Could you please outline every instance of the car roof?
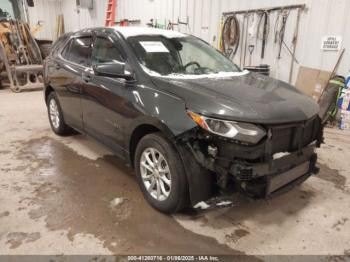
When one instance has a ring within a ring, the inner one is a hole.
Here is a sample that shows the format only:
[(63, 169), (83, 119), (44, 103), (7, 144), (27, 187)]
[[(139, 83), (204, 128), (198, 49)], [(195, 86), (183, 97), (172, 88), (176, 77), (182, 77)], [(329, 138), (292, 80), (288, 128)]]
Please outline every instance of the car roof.
[(127, 38), (135, 36), (159, 35), (163, 36), (167, 38), (180, 38), (190, 36), (187, 34), (185, 34), (177, 31), (161, 29), (148, 27), (138, 27), (134, 26), (126, 27), (115, 26), (113, 27), (103, 27), (87, 28), (68, 33), (66, 34), (74, 35), (78, 35), (83, 34), (90, 33), (94, 31), (100, 31), (113, 30), (119, 33), (125, 38)]
[(114, 26), (116, 27), (111, 27), (121, 34), (126, 38), (134, 36), (149, 35), (159, 35), (163, 36), (167, 38), (176, 38), (185, 37), (188, 35), (175, 31), (155, 28), (145, 27), (132, 27), (134, 26), (126, 27), (122, 27)]

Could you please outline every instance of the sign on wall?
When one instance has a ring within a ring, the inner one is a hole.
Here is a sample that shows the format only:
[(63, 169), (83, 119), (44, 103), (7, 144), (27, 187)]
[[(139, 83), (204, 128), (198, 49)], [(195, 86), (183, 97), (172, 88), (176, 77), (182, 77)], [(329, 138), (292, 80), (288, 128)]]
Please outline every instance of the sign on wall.
[(340, 50), (342, 42), (342, 37), (340, 36), (324, 36), (322, 39), (322, 41), (321, 50), (328, 51), (336, 51)]

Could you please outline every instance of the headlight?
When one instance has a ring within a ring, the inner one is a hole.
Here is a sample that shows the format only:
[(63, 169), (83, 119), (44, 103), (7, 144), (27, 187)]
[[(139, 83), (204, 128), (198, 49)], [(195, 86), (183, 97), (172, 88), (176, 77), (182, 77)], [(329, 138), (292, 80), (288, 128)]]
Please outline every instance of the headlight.
[(255, 125), (246, 123), (241, 123), (230, 121), (215, 119), (199, 115), (188, 110), (187, 113), (191, 118), (195, 122), (201, 127), (206, 130), (212, 133), (217, 135), (247, 143), (254, 144), (258, 143), (266, 134), (265, 130)]

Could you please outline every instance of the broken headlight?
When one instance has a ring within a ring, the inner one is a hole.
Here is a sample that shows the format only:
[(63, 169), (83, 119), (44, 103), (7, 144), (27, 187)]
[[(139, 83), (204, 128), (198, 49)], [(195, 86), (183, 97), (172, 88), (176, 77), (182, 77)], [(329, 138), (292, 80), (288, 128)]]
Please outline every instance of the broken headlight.
[(266, 133), (264, 129), (253, 124), (246, 123), (242, 123), (231, 121), (216, 119), (207, 117), (188, 111), (188, 114), (194, 122), (196, 122), (199, 126), (208, 131), (214, 134), (228, 138), (230, 138), (242, 142), (252, 144), (256, 144), (264, 137)]

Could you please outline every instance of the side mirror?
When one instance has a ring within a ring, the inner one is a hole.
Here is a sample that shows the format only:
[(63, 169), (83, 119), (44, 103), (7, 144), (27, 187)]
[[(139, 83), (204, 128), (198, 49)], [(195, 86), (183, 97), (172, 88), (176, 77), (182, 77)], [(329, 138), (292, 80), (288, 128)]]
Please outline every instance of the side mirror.
[(27, 5), (30, 7), (34, 7), (34, 0), (27, 0)]
[(123, 78), (127, 80), (133, 80), (134, 78), (132, 72), (126, 69), (125, 63), (111, 62), (107, 62), (109, 63), (103, 63), (93, 66), (93, 68), (95, 75), (111, 77), (116, 78)]

